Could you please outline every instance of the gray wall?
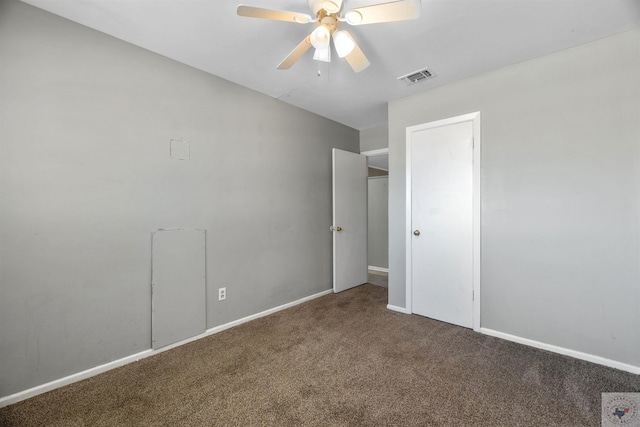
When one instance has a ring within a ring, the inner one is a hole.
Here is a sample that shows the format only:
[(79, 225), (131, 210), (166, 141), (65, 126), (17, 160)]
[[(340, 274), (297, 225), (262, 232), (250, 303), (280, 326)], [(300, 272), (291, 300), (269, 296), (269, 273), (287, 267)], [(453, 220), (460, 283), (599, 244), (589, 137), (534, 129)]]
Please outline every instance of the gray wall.
[(368, 178), (368, 265), (376, 267), (388, 268), (388, 177), (386, 176)]
[[(0, 248), (0, 397), (151, 348), (150, 255), (151, 232), (160, 228), (198, 228), (207, 230), (206, 256), (208, 305), (207, 326), (212, 327), (331, 288), (331, 147), (359, 152), (359, 132), (13, 0), (0, 0), (0, 97), (1, 101)], [(170, 159), (169, 141), (181, 137), (190, 143), (190, 161)], [(217, 288), (227, 286), (227, 301), (217, 302)]]
[(405, 127), (477, 111), (481, 112), (482, 140), (482, 295), (481, 326), (498, 331), (607, 358), (640, 367), (640, 123), (640, 29), (622, 34), (495, 71), (390, 103), (389, 110), (390, 154), (390, 268), (389, 303), (401, 307), (405, 306)]
[(379, 149), (388, 148), (388, 127), (389, 126), (385, 125), (380, 126), (362, 130), (360, 132), (360, 152), (375, 150)]

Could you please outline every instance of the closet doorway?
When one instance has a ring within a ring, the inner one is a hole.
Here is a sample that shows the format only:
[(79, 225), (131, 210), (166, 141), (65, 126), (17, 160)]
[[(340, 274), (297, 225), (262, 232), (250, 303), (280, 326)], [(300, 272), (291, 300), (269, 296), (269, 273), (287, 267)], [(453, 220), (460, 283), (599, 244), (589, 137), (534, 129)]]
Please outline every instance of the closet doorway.
[(388, 287), (388, 171), (389, 167), (388, 156), (388, 149), (379, 149), (360, 153), (367, 156), (368, 172), (368, 185), (367, 192), (368, 206), (367, 210), (368, 224), (367, 260), (368, 264), (368, 282), (378, 286)]

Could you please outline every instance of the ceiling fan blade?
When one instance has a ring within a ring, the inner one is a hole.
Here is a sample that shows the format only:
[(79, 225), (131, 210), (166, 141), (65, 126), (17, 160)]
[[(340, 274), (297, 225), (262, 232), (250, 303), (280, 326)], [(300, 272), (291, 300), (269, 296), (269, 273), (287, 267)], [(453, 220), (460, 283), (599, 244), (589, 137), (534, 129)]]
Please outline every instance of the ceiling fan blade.
[(239, 5), (237, 8), (237, 14), (240, 16), (284, 21), (302, 23), (307, 23), (311, 21), (311, 16), (307, 14), (294, 12), (275, 10), (261, 8), (243, 5)]
[(352, 25), (361, 25), (388, 22), (407, 20), (418, 18), (420, 16), (421, 8), (418, 0), (401, 0), (386, 3), (382, 3), (348, 10), (344, 16), (346, 22)]
[(282, 70), (288, 70), (311, 46), (310, 35), (307, 35), (282, 61), (277, 67), (277, 69)]
[(345, 56), (345, 59), (352, 68), (354, 72), (358, 73), (362, 71), (367, 68), (370, 64), (369, 60), (366, 57), (356, 42), (353, 49), (349, 54)]

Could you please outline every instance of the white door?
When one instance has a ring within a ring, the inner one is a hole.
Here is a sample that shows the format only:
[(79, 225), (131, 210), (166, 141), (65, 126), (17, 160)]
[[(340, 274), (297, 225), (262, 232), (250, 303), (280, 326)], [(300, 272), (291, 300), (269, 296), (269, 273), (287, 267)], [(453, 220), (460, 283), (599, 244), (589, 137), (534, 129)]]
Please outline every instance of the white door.
[(367, 264), (367, 161), (366, 156), (333, 148), (332, 152), (333, 174), (333, 224), (331, 228), (333, 235), (333, 289), (335, 293), (366, 283), (368, 279)]
[(465, 327), (473, 327), (473, 261), (474, 256), (473, 233), (473, 122), (466, 122), (416, 131), (411, 134), (411, 257), (412, 311), (417, 314)]

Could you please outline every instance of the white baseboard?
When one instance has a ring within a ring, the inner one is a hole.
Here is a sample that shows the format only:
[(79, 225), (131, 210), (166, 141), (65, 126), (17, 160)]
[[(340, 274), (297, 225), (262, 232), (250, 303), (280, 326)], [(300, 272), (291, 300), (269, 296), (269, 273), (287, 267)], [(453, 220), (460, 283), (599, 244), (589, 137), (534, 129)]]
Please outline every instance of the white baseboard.
[(392, 305), (388, 304), (387, 307), (387, 309), (405, 314), (410, 314), (412, 313), (405, 308)]
[(541, 342), (501, 332), (485, 328), (480, 328), (480, 333), (503, 339), (525, 345), (564, 355), (613, 368), (628, 372), (635, 374), (640, 374), (640, 367), (613, 360), (602, 357)]
[(252, 315), (212, 328), (206, 331), (205, 336), (211, 335), (239, 325), (274, 313), (300, 304), (326, 295), (333, 293), (332, 288), (324, 291), (277, 307)]
[(0, 397), (0, 408), (4, 407), (52, 390), (86, 379), (99, 374), (154, 355), (202, 338), (212, 335), (230, 328), (274, 313), (334, 292), (330, 289), (274, 308), (270, 309), (221, 325), (209, 329), (203, 333), (198, 335), (158, 349), (150, 349), (104, 364), (22, 391), (6, 396)]
[(368, 266), (368, 270), (383, 272), (389, 273), (389, 269), (387, 268), (372, 266)]
[(150, 356), (157, 353), (153, 350), (149, 349), (96, 367), (61, 378), (32, 388), (6, 396), (0, 398), (0, 408), (4, 407), (35, 396), (88, 378), (139, 360)]

